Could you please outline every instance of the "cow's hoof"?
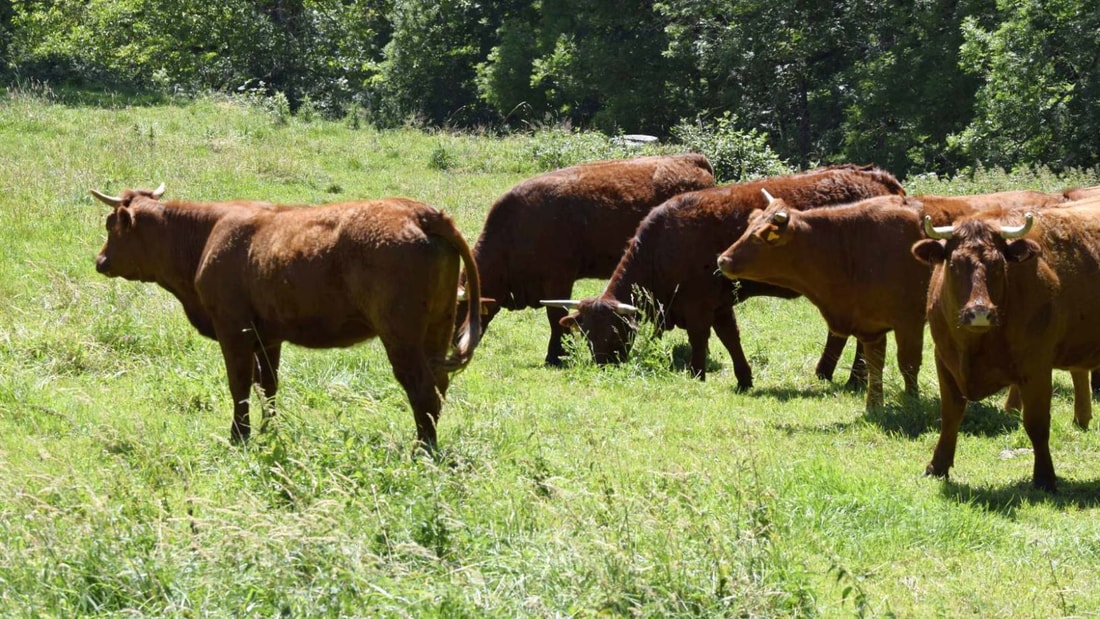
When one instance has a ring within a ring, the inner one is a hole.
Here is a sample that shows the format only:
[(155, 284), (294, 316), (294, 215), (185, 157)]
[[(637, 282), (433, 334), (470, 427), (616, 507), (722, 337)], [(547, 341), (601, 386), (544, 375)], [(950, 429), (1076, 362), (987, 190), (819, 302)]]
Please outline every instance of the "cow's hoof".
[(924, 475), (927, 477), (933, 477), (945, 480), (945, 482), (948, 478), (948, 474), (947, 470), (940, 471), (932, 464), (930, 464), (926, 467)]
[(1034, 478), (1032, 483), (1034, 488), (1040, 490), (1050, 493), (1056, 493), (1057, 491), (1055, 478)]

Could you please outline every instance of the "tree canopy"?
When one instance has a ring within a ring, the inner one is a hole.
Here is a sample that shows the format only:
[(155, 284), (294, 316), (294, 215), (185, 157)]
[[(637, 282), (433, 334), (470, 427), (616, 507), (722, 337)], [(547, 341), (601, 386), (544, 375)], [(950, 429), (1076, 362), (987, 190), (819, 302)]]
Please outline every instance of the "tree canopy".
[(873, 162), (902, 175), (918, 172), (954, 172), (967, 167), (1041, 165), (1056, 169), (1100, 165), (1100, 76), (1100, 14), (1089, 0), (838, 0), (686, 0), (675, 2), (640, 0), (507, 0), (489, 3), (472, 0), (102, 0), (17, 0), (0, 4), (0, 69), (9, 82), (35, 80), (81, 87), (180, 94), (209, 91), (256, 90), (284, 95), (294, 110), (305, 105), (337, 117), (353, 109), (381, 127), (413, 121), (429, 125), (509, 130), (550, 123), (613, 132), (671, 135), (684, 126), (721, 121), (763, 136), (779, 156), (799, 166), (842, 161)]

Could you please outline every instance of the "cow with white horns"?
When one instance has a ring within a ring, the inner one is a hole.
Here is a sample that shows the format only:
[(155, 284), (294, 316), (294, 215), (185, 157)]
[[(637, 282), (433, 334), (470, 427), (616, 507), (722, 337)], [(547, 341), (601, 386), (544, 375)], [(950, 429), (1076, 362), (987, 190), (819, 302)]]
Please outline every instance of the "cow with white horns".
[[(190, 322), (202, 335), (217, 340), (223, 354), (234, 410), (230, 439), (241, 442), (250, 436), (249, 395), (254, 382), (268, 399), (275, 397), (283, 342), (314, 348), (345, 347), (376, 336), (381, 340), (397, 380), (404, 388), (413, 410), (419, 444), (431, 450), (436, 444), (436, 426), (451, 374), (467, 365), (480, 338), (479, 277), (469, 249), (450, 217), (432, 207), (403, 197), (300, 208), (247, 201), (199, 203), (160, 200), (165, 187), (154, 190), (126, 190), (117, 198), (92, 190), (93, 196), (113, 209), (107, 217), (107, 241), (96, 260), (96, 270), (107, 276), (160, 284), (179, 299)], [(453, 337), (460, 262), (465, 267), (471, 300), (457, 338)]]
[(985, 212), (958, 220), (953, 225), (936, 227), (925, 219), (927, 239), (916, 242), (911, 251), (918, 260), (933, 267), (927, 302), (927, 315), (934, 343), (941, 402), (941, 433), (926, 473), (945, 478), (954, 464), (958, 433), (967, 401), (978, 400), (1012, 384), (1018, 387), (1022, 401), (1022, 422), (1034, 449), (1033, 486), (1050, 491), (1056, 490), (1056, 479), (1049, 447), (1052, 368), (1062, 368), (1075, 373), (1075, 398), (1089, 395), (1083, 377), (1088, 370), (1100, 366), (1100, 230), (1100, 200), (1092, 199), (1026, 214), (1016, 210)]

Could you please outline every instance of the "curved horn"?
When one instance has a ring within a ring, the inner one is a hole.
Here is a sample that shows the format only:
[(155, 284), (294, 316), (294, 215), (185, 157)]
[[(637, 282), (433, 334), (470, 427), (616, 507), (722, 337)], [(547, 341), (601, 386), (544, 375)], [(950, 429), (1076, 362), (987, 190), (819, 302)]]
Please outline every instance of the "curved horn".
[(119, 197), (108, 196), (92, 188), (89, 192), (100, 201), (112, 207), (118, 207), (122, 203), (122, 199)]
[(558, 307), (570, 310), (575, 309), (581, 302), (577, 300), (560, 299), (556, 300), (542, 300), (538, 301), (544, 306), (551, 307)]
[(1025, 221), (1022, 225), (1013, 227), (1003, 226), (1001, 228), (1001, 234), (1004, 239), (1013, 239), (1023, 237), (1031, 228), (1034, 222), (1034, 218), (1032, 212), (1027, 212), (1024, 216)]
[(952, 238), (953, 233), (953, 226), (934, 227), (931, 222), (932, 220), (930, 215), (926, 215), (923, 220), (924, 233), (930, 238), (939, 240)]
[(762, 188), (761, 189), (762, 193), (768, 201), (769, 204), (775, 201), (775, 199), (766, 189)]
[(771, 222), (778, 225), (784, 225), (788, 223), (789, 219), (789, 215), (787, 211), (779, 210), (774, 213), (771, 218)]
[(627, 316), (632, 316), (637, 314), (639, 310), (635, 306), (628, 304), (619, 302), (615, 306), (614, 310), (616, 314)]
[(153, 199), (158, 200), (162, 197), (165, 192), (165, 185), (163, 182), (152, 192), (151, 196)]

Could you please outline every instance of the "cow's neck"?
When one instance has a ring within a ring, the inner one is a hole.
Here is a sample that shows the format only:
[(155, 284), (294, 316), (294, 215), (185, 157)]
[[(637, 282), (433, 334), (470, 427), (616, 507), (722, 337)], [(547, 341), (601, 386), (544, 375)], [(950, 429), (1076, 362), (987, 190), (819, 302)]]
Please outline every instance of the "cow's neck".
[(197, 207), (189, 205), (170, 204), (165, 206), (161, 219), (163, 229), (160, 234), (162, 253), (160, 262), (163, 266), (156, 275), (156, 281), (180, 300), (191, 323), (206, 336), (214, 337), (208, 316), (203, 308), (195, 287), (195, 279), (210, 236), (215, 226), (224, 214), (224, 209), (212, 205)]

